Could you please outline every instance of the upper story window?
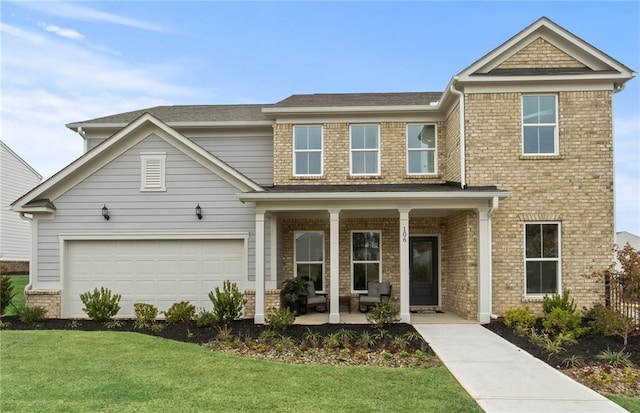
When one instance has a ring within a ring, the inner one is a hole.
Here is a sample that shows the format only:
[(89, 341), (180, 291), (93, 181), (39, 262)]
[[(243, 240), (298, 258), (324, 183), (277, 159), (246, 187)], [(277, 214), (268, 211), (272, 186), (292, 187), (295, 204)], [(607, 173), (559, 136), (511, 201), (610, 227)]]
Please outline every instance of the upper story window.
[(378, 125), (350, 125), (350, 155), (351, 175), (380, 175), (380, 156), (379, 129)]
[(140, 154), (141, 164), (141, 182), (140, 191), (166, 191), (165, 178), (165, 169), (166, 153), (158, 153), (144, 152)]
[(294, 126), (294, 176), (317, 176), (322, 175), (323, 153), (323, 131), (322, 126)]
[(436, 125), (407, 125), (407, 170), (408, 174), (436, 174)]
[(560, 259), (561, 255), (560, 230), (560, 223), (525, 223), (525, 275), (526, 295), (549, 294), (559, 292), (560, 278)]
[(522, 101), (523, 155), (558, 155), (558, 150), (557, 105), (557, 95), (524, 95)]

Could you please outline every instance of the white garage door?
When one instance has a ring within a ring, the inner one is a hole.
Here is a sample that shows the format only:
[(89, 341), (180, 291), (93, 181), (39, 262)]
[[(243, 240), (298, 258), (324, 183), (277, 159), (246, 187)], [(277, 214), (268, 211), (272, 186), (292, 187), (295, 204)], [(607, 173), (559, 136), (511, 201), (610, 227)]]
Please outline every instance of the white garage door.
[(86, 317), (79, 297), (81, 293), (104, 286), (121, 295), (119, 316), (133, 317), (133, 304), (139, 302), (151, 303), (164, 312), (175, 302), (188, 301), (196, 306), (211, 309), (212, 305), (207, 294), (226, 279), (236, 282), (240, 290), (244, 290), (246, 259), (243, 239), (219, 240), (182, 240), (86, 240), (65, 242), (65, 266), (63, 300), (63, 317)]

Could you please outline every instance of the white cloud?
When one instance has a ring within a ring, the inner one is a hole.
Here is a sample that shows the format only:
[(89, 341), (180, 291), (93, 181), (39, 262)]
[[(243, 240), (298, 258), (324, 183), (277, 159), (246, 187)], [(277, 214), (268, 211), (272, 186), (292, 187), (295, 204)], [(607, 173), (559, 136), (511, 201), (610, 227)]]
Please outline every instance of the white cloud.
[(44, 42), (44, 37), (29, 32), (8, 24), (0, 22), (0, 32), (1, 32), (14, 37), (19, 38), (33, 44), (40, 44)]
[(57, 27), (59, 26), (42, 24), (42, 26), (46, 31), (51, 32), (59, 36), (75, 40), (79, 40), (84, 39), (85, 36), (78, 32), (72, 29)]
[(169, 31), (166, 27), (141, 20), (106, 12), (77, 3), (37, 2), (19, 2), (20, 5), (47, 14), (55, 16), (84, 21), (102, 22), (156, 32), (165, 32)]

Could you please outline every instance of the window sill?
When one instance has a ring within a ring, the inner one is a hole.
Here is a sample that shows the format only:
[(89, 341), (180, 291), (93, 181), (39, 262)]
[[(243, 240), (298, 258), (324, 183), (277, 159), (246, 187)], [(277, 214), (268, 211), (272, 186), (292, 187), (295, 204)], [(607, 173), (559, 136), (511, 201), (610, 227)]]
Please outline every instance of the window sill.
[(425, 179), (442, 180), (442, 175), (438, 174), (405, 174), (404, 178), (407, 179)]
[(533, 303), (538, 302), (543, 302), (543, 300), (544, 296), (524, 296), (521, 301), (524, 303), (529, 303), (529, 302)]
[(376, 180), (383, 179), (383, 175), (349, 175), (346, 179), (353, 180)]
[(529, 160), (533, 161), (540, 160), (565, 160), (564, 156), (560, 155), (520, 155), (519, 158), (521, 160)]
[(310, 175), (306, 176), (302, 175), (296, 175), (294, 176), (289, 176), (290, 181), (291, 180), (326, 180), (326, 177), (323, 175)]

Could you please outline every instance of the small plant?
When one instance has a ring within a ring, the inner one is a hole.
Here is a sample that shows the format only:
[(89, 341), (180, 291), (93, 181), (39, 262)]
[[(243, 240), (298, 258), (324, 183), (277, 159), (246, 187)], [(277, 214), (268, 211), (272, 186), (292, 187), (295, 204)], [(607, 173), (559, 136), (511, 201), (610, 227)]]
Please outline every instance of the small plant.
[(154, 324), (158, 314), (158, 309), (154, 305), (146, 303), (134, 303), (134, 313), (136, 319), (134, 323), (134, 328), (138, 329), (149, 328)]
[(417, 332), (415, 331), (411, 331), (404, 334), (404, 338), (409, 342), (415, 341), (418, 340), (422, 340), (422, 336)]
[(350, 347), (352, 341), (354, 337), (354, 333), (351, 331), (343, 328), (335, 332), (335, 334), (342, 347), (346, 348)]
[(413, 356), (418, 359), (422, 358), (424, 356), (424, 352), (422, 350), (418, 349), (413, 353)]
[(392, 301), (389, 301), (385, 303), (379, 303), (374, 306), (370, 313), (366, 314), (367, 321), (379, 327), (389, 324), (400, 322), (399, 311), (396, 306)]
[(108, 321), (119, 312), (120, 308), (119, 302), (121, 298), (121, 294), (116, 294), (112, 295), (111, 290), (102, 286), (99, 291), (96, 287), (92, 293), (88, 291), (80, 295), (80, 298), (85, 307), (82, 310), (92, 319), (96, 321), (103, 322)]
[(208, 311), (201, 307), (197, 312), (195, 316), (195, 322), (197, 327), (202, 328), (207, 328), (215, 326), (217, 322), (217, 318), (212, 311)]
[(410, 352), (409, 354), (406, 350), (402, 350), (397, 354), (402, 358), (407, 358), (410, 356)]
[(323, 346), (327, 349), (334, 349), (340, 347), (340, 340), (337, 334), (336, 333), (333, 333), (326, 335), (323, 340)]
[(5, 275), (0, 275), (0, 315), (3, 315), (6, 308), (11, 304), (13, 299), (16, 295), (13, 290), (13, 286), (10, 277)]
[(119, 320), (109, 320), (104, 323), (106, 328), (109, 329), (118, 329), (122, 327), (123, 326), (123, 322)]
[(608, 336), (618, 336), (622, 338), (625, 346), (628, 344), (628, 336), (636, 329), (633, 319), (622, 314), (614, 308), (597, 303), (593, 307), (588, 313), (593, 319), (589, 323), (595, 332), (601, 334)]
[(630, 359), (630, 353), (624, 353), (622, 350), (618, 352), (613, 351), (608, 348), (597, 355), (596, 356), (597, 359), (605, 362), (613, 367), (629, 367), (633, 365)]
[(564, 359), (563, 362), (566, 368), (574, 368), (578, 367), (582, 364), (583, 360), (580, 356), (574, 354), (574, 355)]
[(5, 330), (10, 328), (12, 323), (4, 321), (6, 322), (4, 322), (0, 320), (0, 330)]
[(396, 336), (392, 338), (391, 342), (394, 347), (399, 350), (405, 350), (408, 346), (408, 342), (404, 336)]
[(350, 359), (350, 350), (347, 348), (342, 348), (339, 353), (340, 353), (340, 357), (344, 360), (346, 360)]
[(530, 309), (527, 305), (526, 307), (522, 307), (514, 308), (507, 310), (504, 315), (504, 323), (506, 327), (512, 328), (516, 331), (518, 335), (522, 336), (526, 331), (534, 325), (536, 321), (536, 317), (532, 314)]
[(534, 329), (529, 330), (529, 340), (534, 344), (541, 347), (544, 346), (545, 342), (548, 337), (545, 334), (539, 333)]
[(547, 336), (546, 335), (545, 340), (543, 347), (547, 353), (552, 354), (556, 354), (564, 350), (564, 347), (562, 347), (562, 341), (557, 339), (553, 340), (549, 337)]
[(208, 296), (213, 304), (213, 313), (218, 321), (224, 324), (228, 324), (232, 321), (240, 317), (243, 308), (247, 301), (242, 293), (238, 289), (237, 284), (231, 282), (227, 280), (223, 282), (223, 288), (222, 292), (217, 286), (214, 291), (210, 292)]
[(40, 306), (25, 306), (17, 310), (19, 316), (21, 321), (26, 324), (33, 324), (42, 321), (45, 317), (47, 311), (44, 307)]
[(173, 304), (165, 313), (165, 321), (170, 324), (181, 323), (188, 323), (194, 318), (195, 314), (195, 306), (191, 304), (187, 301), (182, 301)]
[(318, 347), (320, 343), (321, 339), (321, 335), (317, 332), (313, 332), (311, 329), (307, 328), (307, 332), (305, 333), (303, 337), (309, 345), (311, 347)]
[(270, 344), (277, 336), (276, 332), (274, 330), (268, 329), (270, 330), (265, 330), (261, 332), (258, 338), (258, 342), (261, 343), (266, 344)]
[(74, 330), (79, 328), (81, 324), (78, 320), (70, 320), (65, 326), (66, 329)]
[(266, 321), (270, 328), (277, 331), (282, 331), (292, 326), (295, 320), (295, 314), (287, 307), (278, 309), (274, 308), (270, 308), (267, 314)]
[(302, 306), (301, 301), (303, 295), (307, 294), (307, 279), (300, 277), (294, 277), (284, 281), (281, 288), (281, 293), (284, 300), (292, 312), (299, 314)]
[(571, 311), (558, 306), (552, 308), (550, 312), (546, 313), (543, 319), (543, 325), (546, 331), (553, 335), (557, 335), (563, 333), (565, 334), (570, 333), (575, 335), (573, 336), (579, 336), (582, 331), (579, 331), (581, 323), (581, 315), (576, 311)]
[(371, 347), (375, 344), (375, 340), (368, 331), (363, 331), (357, 341), (356, 340), (356, 345), (364, 349), (367, 349)]
[(576, 305), (573, 299), (569, 298), (570, 291), (567, 289), (564, 290), (562, 295), (555, 293), (550, 297), (546, 294), (543, 298), (543, 310), (544, 314), (550, 314), (555, 308), (559, 308), (566, 311), (570, 313), (576, 313)]
[(158, 323), (154, 323), (150, 326), (150, 330), (153, 332), (158, 332), (162, 331), (165, 327), (165, 325), (163, 324)]

